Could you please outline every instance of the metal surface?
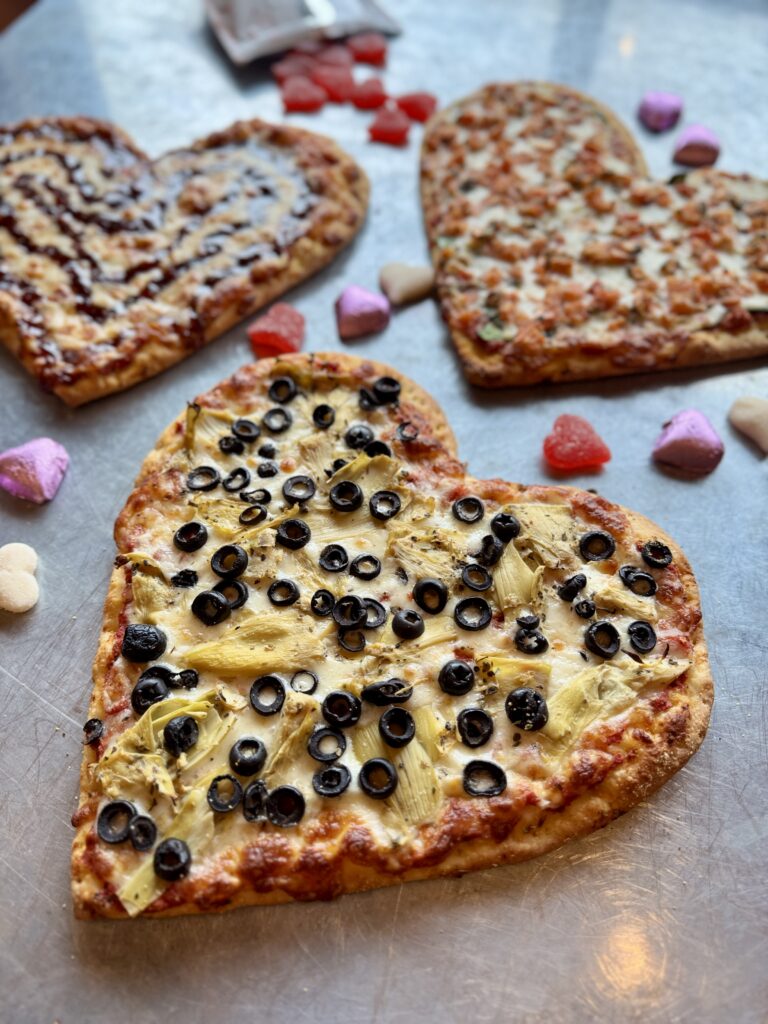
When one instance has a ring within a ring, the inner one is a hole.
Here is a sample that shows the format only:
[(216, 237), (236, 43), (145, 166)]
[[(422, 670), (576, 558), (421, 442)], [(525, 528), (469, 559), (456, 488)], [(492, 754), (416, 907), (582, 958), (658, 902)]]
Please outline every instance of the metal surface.
[[(699, 577), (717, 692), (713, 723), (702, 750), (655, 798), (596, 835), (525, 865), (346, 898), (331, 905), (298, 905), (163, 922), (76, 924), (70, 916), (68, 860), (90, 671), (113, 548), (110, 529), (142, 457), (187, 398), (233, 371), (249, 355), (242, 328), (141, 388), (75, 412), (42, 395), (9, 357), (0, 357), (0, 448), (48, 434), (67, 445), (72, 467), (55, 502), (39, 510), (0, 495), (0, 541), (27, 540), (40, 550), (42, 601), (22, 618), (0, 614), (0, 771), (3, 777), (0, 840), (0, 1017), (3, 1021), (86, 1024), (103, 1020), (192, 1024), (199, 1021), (521, 1021), (759, 1022), (768, 1008), (765, 850), (768, 831), (766, 704), (766, 462), (726, 425), (726, 411), (737, 395), (768, 393), (768, 369), (754, 366), (489, 395), (465, 386), (433, 304), (398, 312), (387, 332), (350, 350), (389, 361), (427, 387), (451, 414), (463, 455), (475, 472), (529, 481), (542, 479), (541, 440), (560, 411), (583, 413), (597, 426), (615, 453), (606, 471), (579, 481), (656, 519), (683, 544)], [(677, 89), (685, 95), (688, 118), (708, 123), (723, 136), (723, 168), (766, 173), (765, 76), (768, 14), (761, 0), (581, 2), (577, 0), (445, 0), (439, 5), (389, 0), (405, 31), (393, 45), (386, 81), (394, 92), (426, 86), (447, 102), (493, 78), (539, 77), (569, 82), (597, 96), (630, 122), (639, 96), (648, 87)], [(197, 0), (42, 1), (0, 40), (0, 119), (80, 111), (115, 119), (153, 154), (242, 116), (280, 117), (278, 94), (260, 70), (233, 72), (206, 31)], [(418, 133), (404, 152), (366, 144), (367, 115), (333, 106), (304, 124), (333, 135), (364, 163), (374, 183), (370, 216), (361, 238), (334, 266), (290, 296), (310, 321), (309, 348), (338, 348), (331, 306), (343, 282), (375, 286), (378, 267), (388, 259), (424, 260), (416, 177)], [(705, 411), (726, 439), (726, 457), (711, 478), (689, 483), (662, 475), (648, 463), (652, 442), (664, 418), (689, 405)], [(671, 138), (642, 138), (655, 173), (668, 175)]]

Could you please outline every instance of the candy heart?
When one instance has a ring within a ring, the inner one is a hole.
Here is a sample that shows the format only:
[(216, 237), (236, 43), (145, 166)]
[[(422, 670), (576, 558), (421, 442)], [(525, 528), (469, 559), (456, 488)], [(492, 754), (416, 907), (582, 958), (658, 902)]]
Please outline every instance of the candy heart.
[(339, 337), (346, 340), (381, 331), (388, 325), (390, 317), (390, 305), (386, 297), (355, 285), (347, 286), (336, 301), (335, 308)]
[(716, 468), (724, 453), (724, 444), (711, 423), (703, 413), (693, 409), (688, 409), (675, 414), (664, 426), (653, 448), (653, 459), (661, 465), (695, 475), (707, 474)]
[(419, 301), (427, 297), (434, 288), (434, 273), (431, 267), (421, 266), (414, 266), (397, 262), (385, 264), (380, 270), (379, 279), (380, 286), (392, 305), (399, 306)]
[(576, 415), (565, 414), (557, 417), (552, 431), (544, 441), (543, 451), (546, 460), (553, 469), (560, 471), (575, 471), (596, 468), (610, 460), (611, 456), (610, 450), (588, 421)]
[(52, 499), (58, 491), (69, 464), (69, 457), (64, 447), (50, 438), (41, 437), (0, 453), (0, 487), (16, 497), (41, 504)]
[(735, 401), (731, 407), (728, 416), (730, 423), (756, 444), (764, 454), (768, 454), (768, 400), (758, 397), (744, 397)]
[(287, 303), (278, 303), (271, 307), (268, 313), (250, 325), (247, 332), (256, 358), (301, 350), (304, 341), (305, 331), (305, 320), (302, 314)]
[[(626, 128), (601, 104), (563, 85), (520, 82), (491, 85), (435, 114), (426, 130), (422, 153), (422, 202), (442, 313), (470, 382), (490, 387), (593, 378), (740, 359), (768, 353), (768, 184), (756, 178), (706, 169), (675, 176), (668, 184), (650, 179), (641, 151)], [(687, 129), (678, 156), (699, 160), (692, 129)]]
[(681, 132), (675, 144), (674, 157), (675, 162), (692, 167), (703, 167), (713, 165), (719, 156), (720, 148), (719, 140), (711, 130), (702, 125), (695, 124), (687, 127)]
[(682, 97), (672, 93), (660, 91), (648, 91), (643, 97), (638, 112), (638, 117), (645, 127), (656, 132), (662, 132), (674, 126), (678, 121), (681, 115), (683, 107)]
[(332, 140), (298, 129), (255, 121), (241, 122), (152, 161), (116, 126), (85, 117), (34, 119), (0, 130), (0, 319), (6, 324), (0, 338), (45, 388), (73, 406), (130, 386), (177, 362), (324, 265), (351, 240), (362, 224), (369, 189), (363, 171)]
[(38, 585), (34, 575), (38, 564), (37, 554), (32, 547), (22, 543), (10, 543), (0, 547), (0, 611), (8, 611), (14, 613), (22, 613), (31, 609), (38, 602), (39, 594)]

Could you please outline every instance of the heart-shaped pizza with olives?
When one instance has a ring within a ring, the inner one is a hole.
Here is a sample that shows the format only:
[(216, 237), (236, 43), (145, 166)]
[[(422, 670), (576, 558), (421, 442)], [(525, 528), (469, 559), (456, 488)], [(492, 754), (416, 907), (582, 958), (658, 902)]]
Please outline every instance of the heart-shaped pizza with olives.
[(343, 355), (296, 355), (247, 366), (195, 402), (163, 433), (115, 526), (119, 553), (107, 596), (88, 723), (73, 857), (74, 899), (78, 916), (164, 915), (317, 898), (529, 858), (603, 825), (651, 793), (685, 763), (705, 734), (713, 695), (694, 577), (680, 549), (648, 520), (582, 490), (472, 479), (455, 456), (453, 436), (437, 405), (415, 385), (389, 368)]
[(256, 120), (239, 123), (151, 161), (118, 126), (85, 117), (35, 119), (0, 128), (0, 339), (42, 386), (73, 406), (126, 388), (174, 364), (327, 263), (352, 239), (364, 221), (369, 182), (360, 167), (330, 139), (296, 128), (272, 125)]
[(641, 151), (630, 133), (608, 108), (571, 88), (547, 83), (521, 82), (490, 85), (439, 112), (425, 132), (422, 154), (422, 200), (442, 311), (469, 381), (487, 387), (594, 378), (741, 359), (768, 353), (768, 183), (753, 177), (704, 169), (679, 175), (665, 184), (650, 178)]

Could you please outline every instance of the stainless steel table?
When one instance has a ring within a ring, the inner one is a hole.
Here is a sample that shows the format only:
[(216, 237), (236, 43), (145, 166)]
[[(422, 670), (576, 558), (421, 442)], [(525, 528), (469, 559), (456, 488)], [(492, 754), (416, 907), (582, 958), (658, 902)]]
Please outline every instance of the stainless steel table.
[[(700, 753), (661, 793), (602, 832), (526, 865), (351, 897), (330, 905), (295, 905), (196, 919), (124, 924), (73, 922), (68, 889), (70, 829), (93, 654), (113, 548), (110, 528), (143, 455), (186, 400), (248, 359), (243, 329), (236, 329), (185, 364), (128, 393), (73, 412), (41, 393), (9, 357), (0, 356), (0, 448), (48, 434), (68, 446), (73, 465), (55, 502), (38, 510), (0, 494), (0, 541), (27, 540), (40, 550), (42, 599), (34, 613), (0, 617), (0, 877), (0, 1018), (13, 1024), (83, 1024), (105, 1020), (173, 1024), (241, 1020), (280, 1022), (534, 1021), (759, 1022), (768, 1013), (766, 859), (768, 812), (766, 709), (766, 462), (727, 426), (726, 413), (734, 397), (768, 392), (768, 368), (754, 365), (502, 394), (476, 393), (464, 383), (434, 305), (426, 303), (397, 314), (387, 332), (353, 350), (393, 363), (428, 388), (451, 413), (462, 453), (476, 473), (541, 480), (540, 443), (558, 412), (585, 414), (609, 441), (615, 457), (603, 474), (577, 480), (656, 519), (683, 543), (699, 576), (717, 691), (713, 723)], [(684, 93), (689, 118), (710, 124), (723, 138), (723, 168), (768, 171), (768, 133), (765, 129), (768, 11), (761, 0), (612, 0), (388, 1), (407, 31), (393, 44), (386, 79), (393, 92), (424, 86), (449, 102), (490, 79), (533, 77), (565, 81), (596, 95), (629, 121), (644, 88), (670, 88)], [(279, 96), (262, 70), (232, 70), (205, 26), (198, 0), (42, 0), (0, 39), (0, 121), (44, 113), (84, 112), (117, 120), (150, 152), (158, 152), (242, 116), (280, 117)], [(363, 162), (374, 183), (369, 221), (357, 243), (334, 266), (290, 296), (310, 321), (309, 348), (338, 348), (331, 306), (343, 282), (375, 286), (378, 266), (391, 259), (422, 261), (426, 253), (417, 200), (417, 133), (406, 151), (368, 145), (365, 116), (342, 107), (296, 121), (331, 134)], [(663, 419), (689, 405), (702, 409), (725, 435), (726, 457), (711, 478), (689, 483), (662, 475), (649, 464), (650, 447)], [(642, 138), (654, 172), (669, 174), (671, 138)]]

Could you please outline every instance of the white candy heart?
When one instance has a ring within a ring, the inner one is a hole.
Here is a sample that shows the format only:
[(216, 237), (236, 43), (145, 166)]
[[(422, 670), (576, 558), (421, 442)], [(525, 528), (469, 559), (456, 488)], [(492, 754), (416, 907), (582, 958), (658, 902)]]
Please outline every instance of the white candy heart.
[(37, 603), (39, 596), (39, 588), (34, 574), (38, 564), (38, 558), (34, 549), (24, 543), (9, 543), (0, 548), (0, 611), (7, 611), (15, 613), (22, 613), (28, 611)]
[(764, 454), (768, 454), (768, 400), (758, 397), (748, 396), (736, 400), (731, 407), (728, 416), (730, 423), (757, 445)]
[(434, 273), (431, 267), (421, 266), (412, 266), (397, 262), (387, 264), (381, 268), (379, 278), (380, 287), (391, 303), (396, 306), (400, 306), (422, 300), (430, 294), (434, 286)]

